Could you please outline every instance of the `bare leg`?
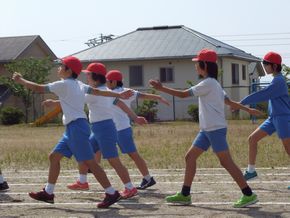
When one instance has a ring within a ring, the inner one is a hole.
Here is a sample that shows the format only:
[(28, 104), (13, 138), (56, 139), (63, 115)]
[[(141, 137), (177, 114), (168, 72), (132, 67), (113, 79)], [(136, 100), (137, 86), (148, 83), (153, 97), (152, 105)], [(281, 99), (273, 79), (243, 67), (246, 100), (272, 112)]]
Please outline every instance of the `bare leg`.
[(257, 153), (257, 146), (259, 141), (265, 137), (269, 135), (264, 131), (258, 128), (248, 137), (249, 147), (249, 164), (251, 165), (255, 165)]
[(94, 175), (97, 180), (101, 185), (104, 189), (105, 189), (111, 186), (110, 182), (105, 172), (97, 163), (95, 159), (90, 160), (84, 161), (84, 162), (86, 165), (91, 171)]
[(290, 138), (284, 138), (286, 139), (282, 139), (282, 142), (286, 151), (289, 156), (290, 156)]
[(138, 152), (136, 151), (137, 152), (128, 153), (128, 154), (133, 161), (135, 162), (135, 164), (143, 176), (145, 176), (149, 174), (149, 171), (146, 163), (144, 159), (140, 156)]
[(55, 184), (58, 178), (60, 171), (60, 161), (63, 157), (63, 155), (59, 153), (55, 152), (54, 152), (49, 155), (50, 166), (49, 167), (48, 183), (53, 184)]
[(125, 184), (131, 181), (130, 178), (129, 173), (127, 169), (122, 163), (119, 158), (120, 157), (115, 157), (117, 158), (112, 158), (108, 159), (108, 161), (112, 167), (113, 167), (120, 178), (122, 180), (123, 184)]
[(101, 162), (101, 153), (99, 150), (97, 153), (96, 151), (95, 157), (98, 164), (102, 163)]
[(182, 185), (190, 187), (192, 184), (192, 182), (196, 172), (196, 161), (200, 155), (205, 151), (201, 149), (194, 146), (193, 145), (188, 151), (185, 157), (186, 165), (184, 180), (184, 184)]
[(236, 182), (241, 189), (246, 188), (248, 185), (245, 179), (244, 178), (242, 173), (239, 167), (237, 167), (237, 166), (232, 159), (229, 151), (222, 151), (224, 152), (219, 152), (215, 154), (218, 156), (220, 163), (229, 173)]

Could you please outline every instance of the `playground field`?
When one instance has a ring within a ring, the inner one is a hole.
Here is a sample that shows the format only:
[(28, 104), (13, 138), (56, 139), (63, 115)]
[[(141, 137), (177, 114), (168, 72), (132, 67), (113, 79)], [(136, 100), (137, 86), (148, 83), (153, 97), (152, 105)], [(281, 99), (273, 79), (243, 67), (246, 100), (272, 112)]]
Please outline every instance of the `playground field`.
[[(231, 204), (240, 197), (241, 192), (231, 178), (220, 166), (212, 151), (205, 153), (200, 159), (198, 163), (199, 170), (192, 186), (192, 205), (184, 207), (167, 205), (164, 200), (165, 196), (180, 190), (182, 184), (184, 169), (184, 156), (191, 143), (198, 131), (198, 125), (191, 122), (170, 122), (153, 124), (142, 127), (134, 127), (134, 135), (140, 152), (147, 161), (152, 174), (158, 183), (150, 189), (144, 191), (140, 191), (138, 196), (128, 200), (123, 200), (109, 209), (96, 209), (96, 202), (102, 199), (103, 190), (99, 184), (93, 179), (92, 175), (89, 176), (90, 190), (85, 192), (79, 192), (68, 190), (65, 185), (75, 180), (77, 174), (75, 161), (63, 159), (62, 171), (55, 190), (56, 197), (54, 205), (34, 201), (28, 197), (27, 192), (40, 190), (47, 181), (48, 154), (60, 137), (64, 129), (62, 126), (30, 127), (25, 125), (9, 126), (11, 127), (0, 126), (0, 166), (10, 186), (10, 192), (0, 193), (0, 217), (14, 216), (77, 217), (221, 217), (290, 217), (290, 191), (286, 189), (290, 182), (290, 161), (280, 142), (275, 135), (263, 140), (260, 145), (257, 163), (259, 178), (250, 182), (251, 187), (257, 193), (260, 200), (258, 204), (242, 209), (234, 209)], [(233, 157), (236, 162), (241, 168), (245, 168), (247, 164), (247, 137), (259, 124), (252, 124), (248, 121), (229, 121), (228, 139)], [(141, 177), (131, 161), (123, 155), (122, 160), (129, 169), (134, 184), (140, 183)], [(105, 161), (101, 162), (115, 187), (119, 189), (123, 188), (119, 179)]]

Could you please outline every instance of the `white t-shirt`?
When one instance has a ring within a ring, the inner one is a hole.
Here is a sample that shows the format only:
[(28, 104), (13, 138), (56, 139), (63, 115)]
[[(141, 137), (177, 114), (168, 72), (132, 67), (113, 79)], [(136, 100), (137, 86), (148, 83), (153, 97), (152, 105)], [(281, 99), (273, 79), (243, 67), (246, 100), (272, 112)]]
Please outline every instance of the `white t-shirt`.
[[(118, 131), (131, 127), (130, 120), (130, 119), (126, 113), (117, 106), (115, 104), (112, 109), (113, 109), (113, 120), (116, 126), (117, 131)], [(135, 91), (134, 89), (134, 94), (130, 98), (125, 100), (124, 99), (120, 99), (130, 108), (131, 108), (131, 103), (138, 98), (138, 91)], [(115, 89), (111, 91), (113, 91), (119, 93), (128, 90), (128, 88), (119, 87)]]
[(70, 123), (70, 122), (80, 118), (84, 118), (86, 119), (87, 117), (84, 111), (85, 97), (85, 93), (89, 92), (90, 88), (90, 86), (86, 85), (83, 83), (79, 81), (74, 79), (70, 78), (58, 81), (47, 84), (47, 89), (51, 92), (57, 95), (59, 98), (63, 113), (63, 115), (62, 120), (64, 125), (66, 125)]
[[(89, 112), (89, 119), (90, 123), (92, 123), (110, 119), (113, 119), (112, 108), (116, 106), (113, 105), (115, 98), (111, 97), (98, 96), (87, 94), (86, 93), (85, 101), (88, 106)], [(106, 90), (110, 90), (105, 86), (99, 86), (98, 89), (108, 91)]]
[(226, 94), (216, 79), (208, 77), (202, 81), (198, 84), (190, 88), (189, 91), (191, 95), (199, 97), (199, 125), (201, 130), (207, 131), (211, 131), (227, 127), (227, 124), (225, 118), (224, 104), (224, 100), (226, 96)]

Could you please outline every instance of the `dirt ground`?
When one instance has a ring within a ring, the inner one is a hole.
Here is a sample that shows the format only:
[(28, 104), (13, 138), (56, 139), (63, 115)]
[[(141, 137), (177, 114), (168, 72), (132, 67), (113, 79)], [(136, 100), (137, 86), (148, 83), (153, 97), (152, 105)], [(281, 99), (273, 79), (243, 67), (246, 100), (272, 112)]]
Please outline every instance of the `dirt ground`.
[[(5, 171), (3, 172), (10, 186), (9, 192), (0, 192), (0, 217), (114, 217), (290, 217), (290, 190), (287, 190), (287, 186), (290, 185), (290, 168), (264, 169), (258, 169), (259, 178), (249, 182), (253, 190), (258, 196), (259, 202), (246, 208), (238, 209), (232, 207), (232, 203), (240, 197), (241, 193), (239, 189), (228, 174), (223, 169), (215, 168), (210, 168), (206, 169), (198, 169), (192, 188), (192, 205), (188, 206), (174, 206), (166, 204), (164, 200), (165, 196), (175, 193), (181, 189), (184, 170), (152, 170), (151, 173), (158, 183), (147, 190), (139, 192), (138, 196), (127, 200), (122, 200), (117, 204), (112, 206), (108, 209), (98, 209), (95, 204), (102, 199), (103, 191), (101, 187), (90, 174), (88, 178), (90, 185), (90, 190), (85, 192), (67, 190), (66, 185), (76, 179), (77, 171), (62, 171), (59, 178), (55, 191), (55, 204), (50, 204), (39, 202), (29, 198), (27, 193), (31, 191), (38, 191), (44, 186), (47, 176), (47, 171), (38, 170), (30, 171)], [(113, 186), (120, 190), (123, 188), (119, 179), (113, 171), (107, 170), (109, 177), (112, 182)], [(133, 181), (136, 185), (140, 182), (141, 177), (136, 170), (130, 170), (130, 174)]]

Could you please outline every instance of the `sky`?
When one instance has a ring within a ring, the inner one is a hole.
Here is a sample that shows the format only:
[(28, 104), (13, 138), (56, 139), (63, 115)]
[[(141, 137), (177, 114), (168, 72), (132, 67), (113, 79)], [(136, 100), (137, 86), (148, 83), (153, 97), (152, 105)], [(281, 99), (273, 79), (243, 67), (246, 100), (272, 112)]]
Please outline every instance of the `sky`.
[(66, 56), (87, 48), (86, 42), (91, 38), (99, 37), (101, 33), (107, 35), (111, 34), (118, 36), (134, 31), (139, 27), (147, 27), (169, 25), (183, 25), (234, 46), (258, 57), (262, 57), (269, 51), (275, 51), (281, 54), (284, 63), (290, 67), (290, 0), (205, 0), (201, 1), (193, 0), (104, 0), (34, 0), (0, 0), (1, 10), (0, 17), (1, 21), (0, 32), (0, 37), (30, 35), (40, 35), (58, 57)]

